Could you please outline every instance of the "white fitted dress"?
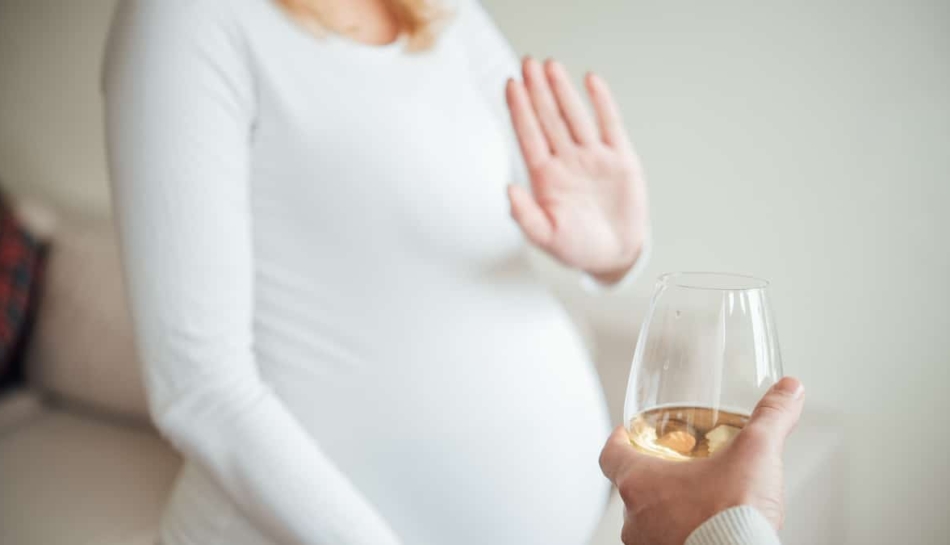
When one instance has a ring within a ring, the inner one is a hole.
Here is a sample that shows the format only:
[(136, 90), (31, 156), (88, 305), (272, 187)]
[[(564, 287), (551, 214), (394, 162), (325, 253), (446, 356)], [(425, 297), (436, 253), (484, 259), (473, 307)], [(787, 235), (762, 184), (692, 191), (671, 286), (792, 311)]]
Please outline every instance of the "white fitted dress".
[(270, 0), (142, 0), (121, 2), (108, 43), (103, 83), (114, 200), (152, 414), (159, 429), (187, 458), (162, 521), (161, 538), (166, 545), (582, 545), (602, 515), (609, 486), (598, 469), (598, 453), (610, 429), (604, 399), (594, 369), (568, 317), (529, 266), (524, 238), (508, 214), (506, 186), (517, 177), (519, 156), (504, 112), (504, 80), (517, 73), (517, 61), (478, 3), (462, 0), (432, 50), (408, 54), (400, 44), (373, 48), (332, 36), (317, 38), (302, 29)]

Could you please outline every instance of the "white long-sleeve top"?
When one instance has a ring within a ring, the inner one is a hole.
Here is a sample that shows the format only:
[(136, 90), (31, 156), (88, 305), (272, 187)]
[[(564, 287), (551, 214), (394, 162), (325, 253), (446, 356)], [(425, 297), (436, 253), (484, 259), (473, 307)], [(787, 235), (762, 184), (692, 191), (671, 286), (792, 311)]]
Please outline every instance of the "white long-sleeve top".
[(157, 426), (187, 458), (161, 524), (164, 545), (429, 545), (584, 544), (601, 515), (609, 487), (597, 468), (598, 452), (610, 426), (596, 375), (565, 312), (539, 282), (526, 260), (524, 239), (508, 216), (505, 188), (519, 170), (504, 117), (503, 83), (518, 70), (516, 59), (476, 2), (463, 0), (433, 49), (409, 54), (399, 44), (372, 48), (332, 36), (316, 38), (300, 28), (269, 0), (143, 0), (121, 2), (108, 43), (104, 77), (108, 142), (115, 205), (151, 410)]

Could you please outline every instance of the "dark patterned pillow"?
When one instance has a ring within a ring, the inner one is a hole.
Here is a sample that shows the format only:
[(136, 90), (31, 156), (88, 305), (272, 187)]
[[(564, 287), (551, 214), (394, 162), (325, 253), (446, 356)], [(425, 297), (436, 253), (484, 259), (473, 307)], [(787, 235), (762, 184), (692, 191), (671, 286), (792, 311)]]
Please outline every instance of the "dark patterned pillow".
[(45, 255), (45, 245), (39, 241), (25, 228), (7, 202), (0, 197), (0, 390), (23, 379), (22, 356), (31, 327)]

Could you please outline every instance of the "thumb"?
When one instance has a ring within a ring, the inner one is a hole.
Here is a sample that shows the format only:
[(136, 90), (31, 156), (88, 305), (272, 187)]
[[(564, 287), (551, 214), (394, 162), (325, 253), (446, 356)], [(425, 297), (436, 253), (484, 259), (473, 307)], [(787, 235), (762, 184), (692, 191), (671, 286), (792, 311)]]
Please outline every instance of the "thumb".
[(752, 414), (747, 428), (756, 429), (766, 437), (776, 446), (780, 448), (784, 445), (785, 440), (795, 427), (800, 417), (804, 403), (804, 388), (800, 381), (791, 377), (785, 377), (775, 384), (765, 395), (756, 406)]
[(553, 236), (553, 226), (550, 220), (533, 196), (524, 187), (512, 184), (508, 186), (508, 192), (511, 216), (516, 222), (530, 241), (541, 249), (546, 249), (550, 243)]

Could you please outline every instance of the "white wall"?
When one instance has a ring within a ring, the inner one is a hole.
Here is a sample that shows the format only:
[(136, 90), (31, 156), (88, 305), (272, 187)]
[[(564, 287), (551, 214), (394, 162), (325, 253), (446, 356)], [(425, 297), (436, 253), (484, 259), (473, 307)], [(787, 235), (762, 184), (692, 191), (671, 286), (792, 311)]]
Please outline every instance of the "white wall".
[[(811, 405), (842, 413), (851, 444), (851, 541), (856, 544), (943, 543), (950, 540), (950, 486), (947, 388), (950, 363), (950, 215), (945, 212), (950, 199), (950, 5), (941, 0), (804, 2), (652, 2), (611, 0), (563, 2), (485, 0), (518, 51), (560, 57), (577, 73), (592, 67), (613, 83), (650, 174), (655, 222), (655, 254), (647, 278), (667, 270), (727, 270), (753, 273), (772, 280), (787, 370), (805, 380)], [(96, 73), (111, 0), (0, 0), (0, 180), (19, 194), (42, 195), (64, 206), (102, 213), (108, 210)], [(590, 300), (565, 290), (602, 328), (633, 336), (651, 288), (646, 279), (633, 294), (623, 298)]]
[(0, 185), (15, 193), (41, 196), (54, 200), (60, 207), (106, 214), (108, 206), (108, 190), (105, 170), (98, 74), (100, 54), (114, 0), (0, 0)]

